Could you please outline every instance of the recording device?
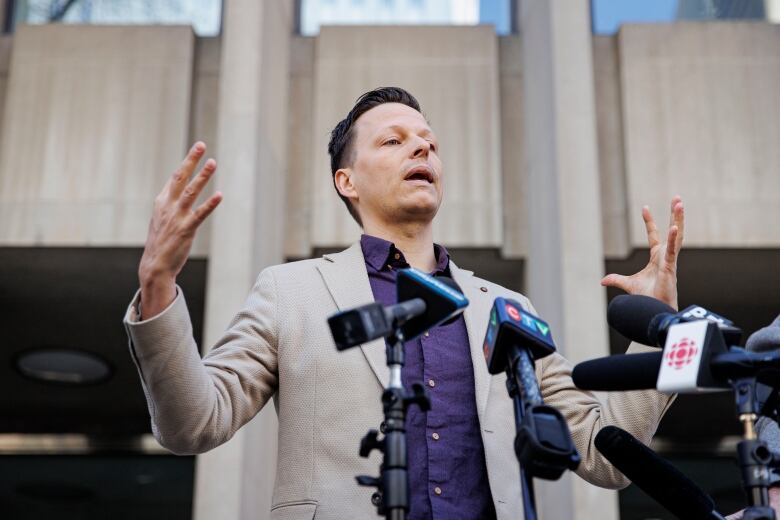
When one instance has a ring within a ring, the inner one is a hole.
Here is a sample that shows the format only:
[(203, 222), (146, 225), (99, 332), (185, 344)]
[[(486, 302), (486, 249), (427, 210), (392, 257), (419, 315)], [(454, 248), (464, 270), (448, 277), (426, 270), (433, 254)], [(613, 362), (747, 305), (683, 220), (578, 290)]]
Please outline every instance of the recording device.
[(622, 354), (593, 359), (576, 364), (572, 372), (572, 378), (575, 386), (582, 389), (598, 391), (623, 391), (648, 389), (656, 387), (657, 382), (663, 356), (663, 352), (648, 352), (633, 354)]
[(387, 306), (375, 303), (338, 313), (327, 320), (337, 348), (343, 350), (379, 338), (385, 338), (389, 383), (382, 395), (384, 418), (382, 431), (384, 437), (379, 439), (379, 431), (372, 429), (362, 438), (358, 454), (367, 458), (375, 448), (384, 454), (378, 477), (363, 475), (356, 476), (357, 484), (376, 489), (371, 498), (379, 514), (393, 520), (403, 520), (409, 510), (409, 489), (405, 423), (408, 406), (417, 405), (423, 411), (430, 410), (430, 401), (422, 383), (413, 383), (409, 392), (403, 385), (401, 374), (405, 362), (404, 341), (415, 338), (424, 331), (448, 320), (455, 319), (470, 303), (451, 279), (435, 278), (413, 268), (398, 271), (396, 282), (398, 304)]
[(327, 320), (338, 350), (344, 350), (383, 337), (389, 337), (399, 326), (405, 340), (414, 339), (426, 330), (458, 316), (469, 303), (453, 280), (443, 277), (434, 277), (413, 268), (398, 271), (397, 280), (397, 304), (388, 306), (376, 302), (335, 314)]
[(726, 389), (730, 388), (728, 381), (747, 370), (757, 370), (745, 353), (729, 354), (716, 324), (703, 320), (695, 322), (681, 323), (671, 326), (668, 331), (665, 348), (661, 352), (615, 355), (582, 362), (574, 367), (572, 377), (574, 384), (580, 389), (603, 391), (617, 391), (655, 389), (668, 393), (693, 393)]
[(576, 386), (583, 389), (600, 391), (656, 389), (668, 393), (691, 393), (729, 389), (733, 380), (761, 373), (780, 370), (780, 353), (759, 355), (736, 348), (729, 349), (726, 337), (738, 340), (742, 332), (730, 321), (699, 306), (692, 306), (679, 313), (674, 313), (672, 308), (652, 298), (638, 295), (621, 295), (612, 300), (608, 313), (608, 322), (625, 336), (649, 345), (657, 345), (663, 340), (663, 352), (611, 356), (587, 361), (574, 367), (572, 377)]
[(540, 359), (555, 352), (556, 348), (552, 336), (549, 325), (539, 318), (524, 310), (518, 302), (502, 298), (496, 298), (490, 316), (490, 321), (486, 334), (483, 349), (489, 372), (493, 374), (498, 374), (506, 370), (507, 366), (515, 360), (521, 350), (527, 350), (533, 359)]
[(610, 326), (630, 340), (650, 346), (662, 347), (665, 343), (667, 334), (670, 327), (677, 324), (691, 321), (706, 320), (716, 324), (723, 335), (727, 345), (736, 345), (740, 343), (742, 333), (731, 321), (700, 306), (692, 305), (679, 312), (675, 311), (672, 307), (654, 298), (642, 295), (619, 295), (610, 302), (607, 313), (607, 320)]
[[(778, 372), (768, 374), (759, 374), (756, 392), (761, 416), (757, 422), (756, 427), (759, 438), (767, 442), (770, 448), (776, 452), (780, 452), (780, 432), (777, 422), (780, 417), (780, 401), (777, 388), (780, 384), (780, 378)], [(755, 353), (767, 353), (780, 349), (780, 315), (770, 325), (762, 328), (752, 334), (746, 342), (745, 347), (747, 351)], [(775, 481), (780, 481), (780, 475), (775, 474)]]
[(580, 459), (563, 416), (555, 408), (544, 405), (534, 369), (534, 361), (556, 352), (549, 325), (524, 309), (518, 302), (510, 299), (496, 298), (491, 312), (483, 346), (483, 351), (490, 374), (507, 373), (507, 389), (514, 402), (516, 428), (515, 451), (521, 466), (521, 485), (526, 520), (536, 519), (532, 477), (557, 480), (567, 468), (573, 470), (579, 465)]
[(724, 520), (723, 516), (716, 511), (713, 499), (673, 465), (658, 455), (627, 432), (615, 426), (606, 426), (600, 430), (595, 439), (595, 446), (613, 465), (639, 488), (674, 515), (683, 520)]
[(780, 349), (780, 314), (770, 325), (762, 328), (752, 334), (746, 342), (745, 349), (751, 352), (758, 353), (771, 351)]

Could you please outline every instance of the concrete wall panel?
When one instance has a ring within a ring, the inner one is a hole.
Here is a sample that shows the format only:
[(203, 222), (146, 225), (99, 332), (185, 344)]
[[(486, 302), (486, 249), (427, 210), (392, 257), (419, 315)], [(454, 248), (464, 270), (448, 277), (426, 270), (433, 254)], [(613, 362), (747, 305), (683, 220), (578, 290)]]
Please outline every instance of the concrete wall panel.
[[(12, 44), (12, 36), (0, 36), (0, 123), (3, 119), (7, 87), (8, 74), (10, 63), (10, 59)], [(0, 138), (2, 135), (2, 128), (0, 125)], [(2, 3), (0, 3), (0, 10), (2, 7)]]
[(528, 251), (528, 223), (526, 206), (528, 178), (525, 149), (524, 149), (522, 52), (521, 41), (519, 36), (499, 37), (499, 72), (500, 76), (501, 162), (502, 194), (504, 235), (501, 253), (506, 258), (521, 258), (526, 256)]
[(311, 246), (332, 246), (350, 243), (359, 236), (359, 230), (334, 190), (326, 151), (330, 131), (347, 113), (359, 95), (375, 87), (392, 85), (404, 87), (416, 96), (439, 138), (446, 177), (444, 202), (435, 224), (435, 239), (450, 246), (499, 246), (502, 242), (500, 159), (500, 131), (497, 38), (492, 27), (323, 27), (316, 43), (314, 124), (311, 151), (312, 199)]
[(190, 27), (126, 27), (46, 25), (19, 27), (14, 37), (0, 150), (0, 243), (12, 245), (144, 245), (153, 199), (186, 151), (189, 124), (194, 38)]
[(593, 41), (594, 82), (597, 117), (597, 134), (600, 184), (601, 190), (601, 214), (605, 257), (625, 258), (630, 252), (628, 233), (628, 223), (630, 219), (641, 219), (640, 214), (628, 215), (625, 175), (625, 169), (619, 65), (616, 38), (611, 36), (594, 36)]
[[(703, 23), (624, 26), (619, 35), (624, 134), (629, 215), (639, 215), (643, 204), (649, 204), (664, 224), (667, 218), (669, 199), (679, 192), (687, 203), (686, 244), (697, 247), (778, 247), (780, 239), (776, 224), (780, 219), (780, 58), (780, 26), (761, 23), (730, 23)], [(645, 247), (645, 232), (640, 218), (630, 218), (630, 238), (632, 247)]]

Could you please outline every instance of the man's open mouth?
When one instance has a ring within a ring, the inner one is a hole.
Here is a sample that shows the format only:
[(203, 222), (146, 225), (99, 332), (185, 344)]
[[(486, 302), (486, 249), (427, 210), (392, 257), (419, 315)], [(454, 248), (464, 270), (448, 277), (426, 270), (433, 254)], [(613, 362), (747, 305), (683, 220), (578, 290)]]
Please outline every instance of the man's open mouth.
[(408, 172), (404, 180), (409, 181), (419, 180), (420, 181), (425, 181), (429, 183), (434, 183), (434, 177), (432, 172), (429, 168), (425, 167), (416, 167)]

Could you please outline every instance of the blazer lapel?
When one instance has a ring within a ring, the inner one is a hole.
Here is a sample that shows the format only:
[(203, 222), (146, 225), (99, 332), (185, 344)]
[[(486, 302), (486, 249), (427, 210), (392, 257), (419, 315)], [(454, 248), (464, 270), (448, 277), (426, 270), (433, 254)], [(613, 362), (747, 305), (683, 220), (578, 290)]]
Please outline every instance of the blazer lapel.
[[(361, 246), (359, 242), (341, 252), (324, 256), (325, 262), (317, 266), (321, 275), (338, 308), (342, 311), (373, 302), (374, 298), (369, 281)], [(384, 388), (389, 384), (389, 371), (386, 365), (386, 358), (385, 343), (383, 339), (378, 339), (362, 345), (360, 347), (371, 368)]]
[(475, 392), (478, 416), (481, 422), (486, 407), (490, 386), (490, 377), (484, 357), (482, 348), (490, 311), (493, 301), (492, 295), (482, 291), (473, 278), (473, 272), (458, 268), (454, 263), (450, 261), (450, 269), (454, 279), (470, 302), (464, 313), (464, 317), (468, 335), (475, 382)]

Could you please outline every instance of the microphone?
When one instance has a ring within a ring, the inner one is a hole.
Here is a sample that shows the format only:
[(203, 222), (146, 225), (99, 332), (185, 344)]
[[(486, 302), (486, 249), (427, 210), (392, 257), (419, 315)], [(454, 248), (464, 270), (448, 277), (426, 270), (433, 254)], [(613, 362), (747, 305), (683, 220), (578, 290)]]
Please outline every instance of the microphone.
[[(499, 297), (495, 299), (483, 348), (484, 354), (490, 374), (497, 374), (506, 370), (508, 364), (514, 362), (522, 349), (527, 350), (533, 359), (538, 359), (554, 353), (556, 349), (549, 326), (546, 322), (523, 309), (521, 305), (516, 301)], [(531, 371), (534, 381), (536, 375)]]
[(663, 356), (663, 352), (648, 352), (633, 354), (623, 354), (593, 359), (577, 364), (572, 371), (572, 380), (578, 388), (597, 391), (617, 391), (640, 390), (655, 388)]
[(607, 321), (609, 325), (630, 340), (650, 346), (660, 346), (658, 326), (660, 321), (665, 317), (675, 315), (676, 311), (670, 306), (654, 298), (642, 295), (632, 295), (624, 294), (616, 297), (609, 303), (607, 313)]
[(770, 325), (762, 328), (752, 334), (746, 342), (745, 349), (751, 352), (765, 352), (780, 349), (780, 314)]
[(445, 277), (434, 277), (414, 268), (398, 270), (397, 281), (397, 304), (386, 306), (376, 302), (338, 313), (328, 318), (328, 324), (338, 350), (344, 350), (383, 337), (389, 337), (399, 328), (405, 340), (411, 340), (433, 327), (459, 316), (469, 303), (455, 282)]
[[(756, 426), (759, 433), (762, 426), (777, 419), (780, 414), (778, 410), (780, 397), (776, 387), (780, 386), (780, 378), (778, 373), (771, 373), (767, 374), (760, 374), (757, 379), (756, 392), (756, 397), (758, 401), (761, 415)], [(762, 328), (752, 334), (746, 342), (745, 348), (748, 352), (759, 353), (768, 353), (780, 348), (780, 315), (770, 325)], [(776, 451), (780, 451), (780, 435)]]
[(674, 466), (627, 432), (615, 426), (606, 426), (599, 431), (594, 443), (599, 452), (614, 466), (639, 488), (670, 512), (679, 518), (687, 520), (724, 520), (723, 516), (716, 511), (713, 499)]
[(507, 371), (507, 388), (515, 403), (515, 416), (517, 432), (514, 448), (523, 471), (535, 477), (551, 480), (557, 480), (566, 469), (575, 470), (581, 460), (574, 445), (566, 421), (557, 409), (544, 404), (534, 369), (534, 360), (542, 358), (556, 351), (549, 324), (527, 311), (516, 301), (499, 297), (494, 300), (483, 346), (483, 350), (489, 373), (496, 374)]
[(701, 320), (706, 320), (717, 324), (724, 335), (728, 345), (740, 344), (741, 336), (741, 330), (733, 326), (733, 322), (700, 306), (692, 305), (679, 312), (657, 299), (642, 295), (626, 295), (616, 296), (608, 305), (607, 318), (608, 324), (630, 340), (650, 346), (661, 347), (665, 342), (668, 331), (671, 326), (685, 322)]
[(715, 323), (707, 320), (676, 323), (668, 328), (663, 352), (614, 356), (587, 361), (576, 365), (572, 373), (573, 381), (578, 388), (589, 390), (637, 390), (654, 388), (666, 393), (695, 393), (729, 388), (729, 379), (764, 370), (776, 363), (773, 359), (759, 359), (736, 348), (729, 352), (724, 342), (723, 336)]

